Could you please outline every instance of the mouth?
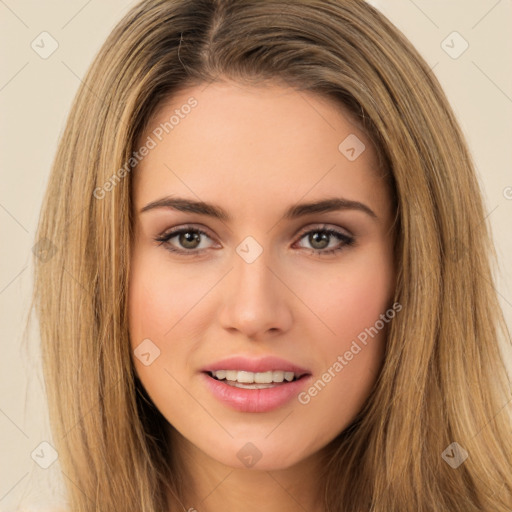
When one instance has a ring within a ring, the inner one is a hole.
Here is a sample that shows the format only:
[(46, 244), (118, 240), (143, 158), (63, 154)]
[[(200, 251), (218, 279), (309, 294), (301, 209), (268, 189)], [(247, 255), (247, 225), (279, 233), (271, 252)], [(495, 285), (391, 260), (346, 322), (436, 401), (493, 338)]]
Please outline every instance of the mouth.
[(285, 385), (289, 383), (295, 382), (303, 378), (309, 374), (305, 373), (296, 373), (291, 371), (277, 370), (272, 370), (264, 372), (253, 372), (241, 370), (216, 370), (204, 372), (210, 377), (215, 380), (236, 388), (251, 390), (266, 389)]
[(202, 370), (203, 383), (209, 395), (216, 399), (220, 404), (234, 410), (245, 413), (266, 413), (293, 403), (294, 399), (309, 385), (313, 377), (309, 372), (285, 370), (272, 370), (253, 372), (245, 370), (221, 369)]

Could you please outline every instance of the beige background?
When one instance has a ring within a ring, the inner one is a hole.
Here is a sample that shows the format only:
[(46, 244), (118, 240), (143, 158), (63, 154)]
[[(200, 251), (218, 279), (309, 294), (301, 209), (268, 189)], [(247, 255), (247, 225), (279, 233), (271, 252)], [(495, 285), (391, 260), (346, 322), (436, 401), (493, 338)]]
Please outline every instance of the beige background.
[[(62, 475), (57, 461), (47, 469), (41, 468), (32, 458), (49, 461), (50, 448), (38, 445), (45, 440), (51, 442), (42, 386), (37, 329), (31, 328), (26, 345), (22, 337), (32, 283), (31, 250), (42, 197), (52, 160), (73, 96), (93, 57), (114, 25), (133, 4), (120, 0), (99, 1), (55, 0), (46, 2), (6, 0), (0, 2), (0, 35), (3, 59), (0, 74), (1, 135), (0, 140), (1, 178), (0, 199), (1, 253), (0, 290), (1, 340), (0, 373), (0, 511), (23, 510), (47, 510), (49, 504), (59, 503)], [(372, 2), (384, 12), (412, 41), (435, 71), (445, 89), (467, 137), (476, 162), (487, 206), (487, 220), (494, 234), (500, 266), (495, 283), (508, 324), (512, 328), (512, 154), (512, 73), (510, 57), (512, 53), (512, 0), (377, 0)], [(58, 49), (45, 60), (30, 46), (44, 30), (58, 42)], [(470, 45), (458, 58), (451, 58), (465, 46), (464, 39)], [(508, 351), (506, 358), (512, 369), (512, 354)], [(463, 38), (451, 35), (456, 30)]]

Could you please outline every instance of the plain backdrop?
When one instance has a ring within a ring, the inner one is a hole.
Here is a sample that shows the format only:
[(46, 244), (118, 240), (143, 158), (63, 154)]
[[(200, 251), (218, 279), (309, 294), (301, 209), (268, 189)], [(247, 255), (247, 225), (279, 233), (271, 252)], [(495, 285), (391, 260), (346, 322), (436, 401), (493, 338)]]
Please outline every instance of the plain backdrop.
[[(61, 500), (63, 476), (57, 460), (46, 469), (42, 466), (52, 461), (51, 443), (38, 348), (38, 334), (36, 326), (29, 331), (27, 344), (22, 339), (32, 285), (31, 257), (39, 211), (51, 164), (72, 100), (91, 61), (114, 26), (135, 2), (116, 0), (56, 0), (44, 2), (33, 0), (0, 0), (0, 44), (3, 52), (0, 70), (0, 95), (1, 127), (0, 142), (1, 182), (0, 195), (1, 257), (0, 280), (1, 347), (0, 358), (0, 511), (23, 510), (47, 510)], [(509, 327), (512, 323), (512, 153), (512, 29), (512, 0), (374, 0), (374, 4), (406, 34), (434, 70), (445, 90), (467, 138), (475, 160), (486, 203), (487, 214), (485, 220), (491, 227), (499, 258), (495, 284)], [(512, 356), (509, 350), (504, 356), (512, 369)]]

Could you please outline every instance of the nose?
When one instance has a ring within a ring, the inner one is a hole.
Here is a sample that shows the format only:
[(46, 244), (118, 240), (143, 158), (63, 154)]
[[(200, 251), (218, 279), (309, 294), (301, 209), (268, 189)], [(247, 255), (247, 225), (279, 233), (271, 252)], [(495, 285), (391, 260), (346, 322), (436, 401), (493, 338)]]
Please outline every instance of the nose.
[(284, 279), (280, 275), (280, 267), (272, 264), (267, 257), (266, 251), (265, 251), (254, 261), (249, 263), (234, 253), (234, 267), (224, 281), (222, 295), (225, 299), (220, 314), (220, 321), (223, 328), (229, 331), (237, 331), (250, 339), (261, 339), (265, 336), (287, 331), (291, 326), (293, 321), (290, 301), (293, 295), (284, 283)]

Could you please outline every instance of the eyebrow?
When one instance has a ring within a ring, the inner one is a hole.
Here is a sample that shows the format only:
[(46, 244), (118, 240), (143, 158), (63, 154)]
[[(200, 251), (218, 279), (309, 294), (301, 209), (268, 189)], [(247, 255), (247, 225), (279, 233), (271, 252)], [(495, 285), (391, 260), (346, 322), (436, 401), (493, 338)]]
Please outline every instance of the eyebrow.
[[(377, 218), (377, 215), (366, 205), (360, 202), (341, 198), (328, 198), (323, 200), (312, 202), (293, 205), (285, 211), (283, 219), (290, 220), (312, 214), (324, 213), (333, 211), (356, 210), (363, 212), (373, 218)], [(216, 205), (205, 202), (176, 197), (167, 196), (149, 203), (140, 210), (140, 214), (158, 208), (167, 208), (179, 211), (203, 215), (218, 219), (222, 221), (228, 222), (232, 220), (231, 216), (223, 209)]]

